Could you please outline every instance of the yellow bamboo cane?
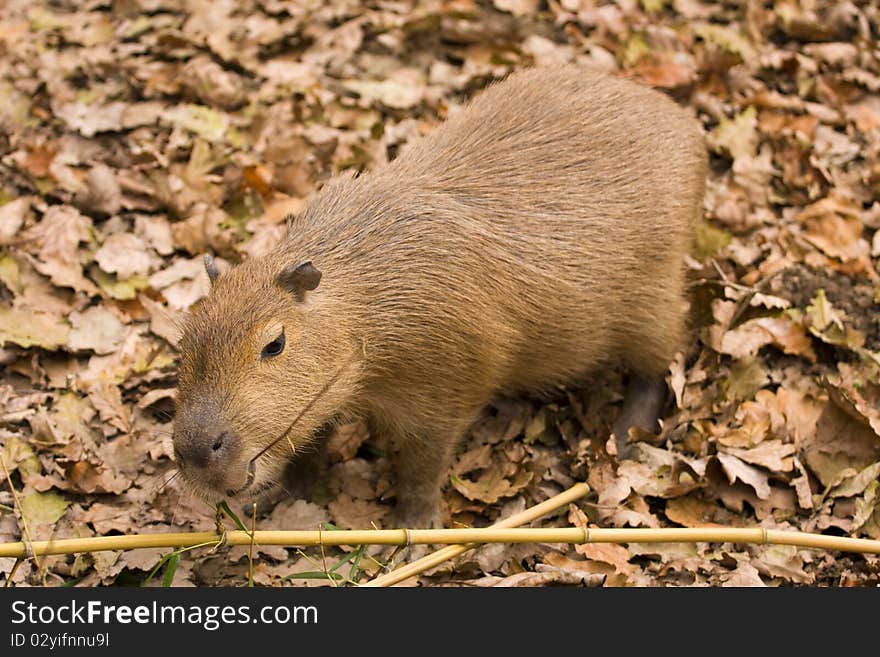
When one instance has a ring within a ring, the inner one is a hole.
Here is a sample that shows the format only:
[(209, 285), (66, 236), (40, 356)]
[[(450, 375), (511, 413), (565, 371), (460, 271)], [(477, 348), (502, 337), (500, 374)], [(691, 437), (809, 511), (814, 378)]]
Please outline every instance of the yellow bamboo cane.
[[(631, 529), (566, 527), (562, 528), (489, 528), (354, 530), (324, 531), (255, 531), (252, 539), (250, 531), (230, 531), (224, 536), (229, 545), (247, 545), (298, 546), (445, 544), (463, 546), (490, 543), (625, 543), (722, 542), (784, 545), (862, 553), (880, 554), (880, 541), (875, 540), (753, 528), (685, 528)], [(223, 536), (210, 532), (196, 532), (98, 537), (27, 542), (0, 543), (0, 557), (26, 558), (30, 556), (147, 548), (184, 547), (223, 542)]]
[(363, 586), (376, 587), (393, 585), (456, 556), (480, 544), (493, 543), (657, 543), (690, 542), (770, 544), (861, 553), (880, 554), (880, 541), (876, 540), (754, 528), (690, 528), (628, 529), (575, 527), (555, 528), (517, 528), (586, 494), (590, 488), (581, 483), (537, 505), (486, 528), (304, 531), (232, 531), (222, 534), (211, 532), (166, 533), (0, 543), (0, 557), (26, 558), (47, 555), (147, 548), (184, 548), (203, 545), (247, 545), (306, 546), (444, 544), (449, 546), (369, 582)]

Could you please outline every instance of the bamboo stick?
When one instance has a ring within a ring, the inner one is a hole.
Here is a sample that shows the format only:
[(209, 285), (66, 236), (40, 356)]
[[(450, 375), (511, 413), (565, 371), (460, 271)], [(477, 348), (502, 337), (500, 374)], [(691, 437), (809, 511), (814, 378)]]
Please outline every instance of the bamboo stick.
[[(307, 546), (323, 545), (328, 546), (373, 544), (384, 545), (407, 545), (407, 533), (415, 538), (417, 532), (434, 532), (446, 530), (411, 530), (405, 529), (369, 530), (300, 531), (256, 531), (251, 539), (251, 532), (237, 530), (226, 532), (225, 541), (230, 545), (246, 545), (252, 542), (258, 545)], [(189, 533), (165, 533), (96, 537), (76, 539), (56, 539), (30, 542), (31, 555), (47, 555), (163, 547), (185, 548), (206, 544), (220, 544), (224, 542), (224, 537), (214, 532), (193, 532)], [(586, 484), (580, 483), (553, 497), (502, 522), (520, 524), (533, 520), (586, 494), (590, 490)], [(29, 554), (26, 542), (0, 543), (0, 557), (28, 558)], [(427, 543), (446, 543), (451, 541), (431, 540)]]
[[(456, 557), (477, 546), (478, 544), (450, 545), (424, 557), (365, 583), (365, 587), (389, 587)], [(589, 493), (589, 487), (583, 483), (578, 483), (565, 491), (541, 503), (493, 524), (491, 528), (514, 528), (532, 521)]]
[[(723, 542), (784, 545), (851, 552), (880, 554), (880, 540), (865, 539), (753, 528), (671, 528), (651, 529), (579, 528), (511, 528), (489, 527), (456, 529), (412, 529), (315, 531), (256, 531), (252, 540), (251, 533), (239, 530), (227, 532), (225, 541), (231, 545), (249, 545), (253, 540), (257, 545), (306, 546), (441, 544), (454, 545), (492, 543), (620, 543)], [(210, 532), (95, 537), (79, 539), (59, 539), (32, 542), (30, 555), (24, 542), (0, 543), (0, 557), (26, 558), (30, 556), (145, 548), (184, 547), (223, 542), (223, 536)]]

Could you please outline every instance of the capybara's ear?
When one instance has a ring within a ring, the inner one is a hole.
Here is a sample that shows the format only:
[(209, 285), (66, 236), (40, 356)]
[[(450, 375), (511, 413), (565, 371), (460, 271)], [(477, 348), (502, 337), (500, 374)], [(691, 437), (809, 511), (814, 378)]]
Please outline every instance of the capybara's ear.
[(207, 274), (212, 284), (218, 279), (219, 273), (216, 263), (214, 260), (213, 256), (209, 254), (205, 254), (204, 259), (204, 263)]
[(291, 265), (282, 270), (277, 277), (277, 281), (280, 286), (293, 294), (298, 301), (303, 301), (306, 292), (311, 291), (317, 288), (320, 282), (322, 275), (320, 271), (313, 265), (311, 261), (307, 261), (297, 265)]

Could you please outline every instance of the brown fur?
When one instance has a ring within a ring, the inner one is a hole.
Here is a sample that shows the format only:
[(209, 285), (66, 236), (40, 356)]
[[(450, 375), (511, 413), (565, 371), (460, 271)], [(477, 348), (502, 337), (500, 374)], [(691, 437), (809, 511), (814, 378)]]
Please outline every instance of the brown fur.
[[(248, 460), (278, 437), (335, 372), (348, 363), (341, 377), (289, 434), (256, 463), (256, 483), (245, 495), (278, 479), (292, 447), (303, 447), (327, 421), (338, 416), (366, 416), (396, 447), (398, 522), (435, 524), (439, 492), (454, 447), (482, 407), (496, 394), (546, 390), (561, 384), (584, 382), (595, 368), (618, 361), (643, 377), (661, 377), (680, 345), (683, 322), (683, 263), (704, 191), (707, 158), (699, 125), (666, 96), (631, 82), (573, 67), (521, 71), (484, 91), (462, 111), (427, 136), (409, 145), (396, 160), (363, 176), (342, 175), (329, 182), (301, 215), (291, 220), (286, 238), (267, 257), (248, 261), (217, 278), (211, 293), (193, 312), (182, 339), (176, 442), (186, 441), (208, 417), (241, 439), (219, 472), (186, 472), (191, 482), (210, 497), (238, 487)], [(282, 268), (310, 260), (324, 274), (319, 286), (299, 300), (275, 282)], [(260, 351), (284, 326), (288, 347), (276, 359), (260, 360)]]

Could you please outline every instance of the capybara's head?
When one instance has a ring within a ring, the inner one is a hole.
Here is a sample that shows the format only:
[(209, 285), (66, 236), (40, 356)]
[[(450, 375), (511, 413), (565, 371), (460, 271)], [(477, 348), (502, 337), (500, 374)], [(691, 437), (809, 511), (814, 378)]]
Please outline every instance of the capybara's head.
[(185, 322), (180, 343), (179, 383), (173, 433), (175, 456), (183, 476), (196, 493), (211, 503), (239, 496), (251, 498), (278, 483), (289, 458), (309, 444), (319, 430), (343, 407), (354, 383), (343, 374), (353, 353), (342, 326), (332, 318), (332, 304), (322, 292), (322, 273), (309, 260), (280, 265), (281, 255), (252, 259), (219, 275), (211, 258), (205, 258), (212, 286), (209, 295), (194, 307)]

